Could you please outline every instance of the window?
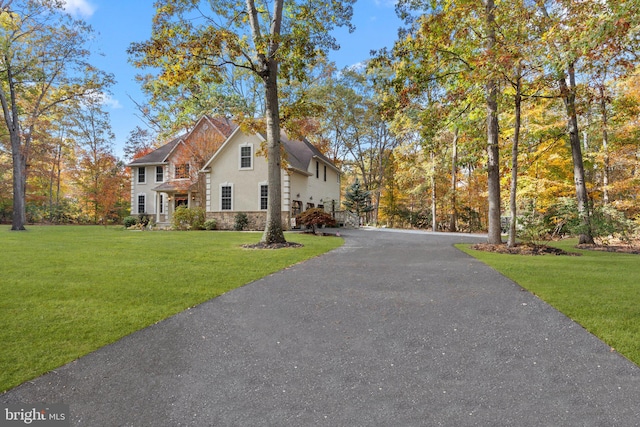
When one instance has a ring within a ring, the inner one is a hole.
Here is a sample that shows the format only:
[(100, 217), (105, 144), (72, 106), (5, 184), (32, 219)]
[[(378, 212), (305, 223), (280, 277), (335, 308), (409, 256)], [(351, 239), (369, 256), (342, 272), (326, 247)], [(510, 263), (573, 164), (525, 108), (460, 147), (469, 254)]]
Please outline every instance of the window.
[(138, 195), (138, 213), (141, 214), (145, 213), (146, 208), (145, 205), (146, 204), (145, 201), (146, 198), (144, 194), (140, 194), (142, 195)]
[(146, 181), (146, 168), (144, 167), (139, 167), (138, 170), (138, 183), (144, 184)]
[(187, 179), (189, 178), (190, 166), (188, 163), (186, 163), (182, 164), (176, 165), (175, 170), (175, 179)]
[(324, 180), (326, 183), (327, 179), (327, 167), (328, 166), (324, 165)]
[(164, 213), (164, 196), (165, 195), (161, 194), (159, 196), (159, 213), (162, 214)]
[(230, 185), (223, 185), (219, 188), (221, 188), (221, 210), (232, 210), (232, 186)]
[(312, 209), (316, 206), (315, 205), (314, 203), (307, 203), (306, 206), (306, 210), (311, 209)]
[(252, 146), (250, 145), (240, 146), (240, 169), (251, 169), (252, 167)]
[(268, 185), (266, 185), (262, 184), (261, 186), (260, 184), (260, 209), (262, 210), (266, 210), (268, 205)]
[(319, 178), (319, 163), (320, 162), (316, 161), (316, 178)]
[(164, 167), (162, 166), (156, 166), (156, 182), (163, 182), (164, 180)]

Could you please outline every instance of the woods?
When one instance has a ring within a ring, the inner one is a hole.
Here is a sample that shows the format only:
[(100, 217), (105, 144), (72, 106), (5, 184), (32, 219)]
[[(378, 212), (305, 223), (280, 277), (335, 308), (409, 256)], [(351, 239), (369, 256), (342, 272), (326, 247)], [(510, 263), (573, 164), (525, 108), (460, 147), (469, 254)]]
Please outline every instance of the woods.
[[(262, 239), (266, 242), (284, 241), (280, 220), (280, 170), (287, 161), (281, 158), (280, 132), (311, 135), (312, 143), (343, 169), (343, 195), (354, 185), (368, 197), (367, 210), (360, 212), (363, 222), (380, 226), (426, 228), (453, 231), (487, 231), (489, 243), (499, 243), (507, 231), (509, 246), (515, 245), (517, 234), (535, 222), (547, 233), (580, 235), (580, 243), (590, 243), (611, 230), (631, 230), (639, 222), (640, 84), (638, 60), (640, 20), (631, 1), (575, 2), (569, 0), (537, 1), (398, 1), (395, 10), (404, 23), (393, 46), (372, 53), (370, 60), (339, 70), (326, 57), (341, 42), (331, 34), (340, 25), (351, 29), (352, 1), (333, 2), (301, 1), (195, 2), (184, 0), (159, 0), (149, 40), (129, 45), (130, 61), (142, 71), (138, 80), (147, 97), (138, 107), (149, 128), (132, 130), (124, 153), (139, 156), (204, 114), (232, 117), (246, 127), (265, 133), (267, 142), (260, 152), (270, 161), (269, 222)], [(128, 172), (115, 154), (110, 119), (101, 102), (115, 78), (89, 64), (87, 44), (92, 28), (62, 12), (59, 2), (48, 0), (0, 1), (1, 17), (0, 99), (4, 118), (0, 157), (0, 213), (18, 231), (29, 221), (117, 223), (128, 210)]]
[[(77, 215), (92, 218), (92, 222), (104, 222), (123, 198), (124, 172), (107, 147), (114, 141), (100, 137), (96, 132), (106, 131), (107, 121), (95, 121), (100, 99), (113, 81), (113, 77), (93, 67), (87, 60), (90, 53), (86, 46), (93, 30), (83, 22), (73, 19), (62, 11), (62, 3), (50, 0), (34, 1), (10, 1), (0, 1), (0, 99), (3, 115), (1, 163), (2, 180), (13, 182), (10, 192), (5, 183), (1, 197), (4, 217), (11, 216), (12, 230), (24, 230), (27, 220), (59, 220), (61, 208), (66, 216), (72, 215), (71, 210), (64, 207), (73, 197)], [(68, 179), (78, 185), (73, 190), (68, 191), (64, 200), (61, 196), (62, 183)], [(80, 117), (89, 112), (90, 129), (82, 125), (89, 123)], [(107, 190), (103, 183), (108, 181), (111, 188)]]
[[(433, 210), (435, 226), (456, 230), (455, 212), (464, 211), (476, 213), (484, 229), (489, 231), (489, 242), (499, 242), (500, 229), (510, 229), (510, 244), (514, 243), (518, 213), (528, 209), (559, 226), (568, 219), (557, 215), (560, 197), (572, 196), (576, 203), (581, 243), (593, 243), (594, 225), (591, 217), (602, 205), (610, 205), (630, 219), (638, 218), (637, 175), (638, 146), (637, 133), (610, 127), (611, 116), (637, 120), (637, 114), (628, 115), (630, 104), (620, 107), (616, 100), (629, 99), (624, 88), (633, 83), (637, 71), (638, 23), (636, 14), (629, 14), (627, 2), (607, 2), (596, 11), (590, 2), (553, 1), (552, 2), (459, 2), (399, 2), (397, 10), (408, 26), (392, 50), (379, 52), (369, 68), (390, 67), (394, 72), (386, 87), (393, 115), (390, 122), (398, 134), (406, 132), (416, 137), (423, 152), (422, 170), (437, 176), (438, 166), (427, 162), (452, 163), (449, 167), (440, 166), (441, 173), (449, 173), (453, 186), (424, 175), (424, 183), (431, 181), (433, 206), (439, 201), (446, 205)], [(613, 197), (611, 193), (617, 179), (637, 189)], [(611, 166), (611, 142), (617, 140), (619, 166)], [(466, 190), (485, 180), (476, 196)], [(612, 169), (618, 170), (618, 178), (611, 178)]]

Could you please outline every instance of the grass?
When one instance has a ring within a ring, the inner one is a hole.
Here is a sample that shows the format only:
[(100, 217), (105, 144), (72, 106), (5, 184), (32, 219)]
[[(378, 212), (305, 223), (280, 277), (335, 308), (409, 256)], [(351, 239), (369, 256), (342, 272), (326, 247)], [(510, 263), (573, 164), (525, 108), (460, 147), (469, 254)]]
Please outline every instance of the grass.
[(305, 235), (288, 235), (286, 239), (304, 244), (303, 248), (289, 248), (274, 250), (252, 250), (240, 248), (242, 244), (257, 243), (261, 237), (260, 233), (221, 232), (135, 232), (117, 228), (82, 226), (30, 226), (26, 232), (11, 232), (3, 225), (0, 229), (0, 264), (2, 271), (0, 292), (0, 392), (6, 390), (93, 351), (120, 338), (200, 303), (286, 267), (340, 246), (343, 239)]
[(551, 244), (570, 252), (579, 252), (583, 256), (529, 256), (501, 254), (470, 250), (469, 245), (459, 245), (460, 249), (489, 265), (539, 297), (584, 327), (634, 363), (640, 365), (640, 255), (580, 250), (575, 249), (576, 240), (567, 240)]

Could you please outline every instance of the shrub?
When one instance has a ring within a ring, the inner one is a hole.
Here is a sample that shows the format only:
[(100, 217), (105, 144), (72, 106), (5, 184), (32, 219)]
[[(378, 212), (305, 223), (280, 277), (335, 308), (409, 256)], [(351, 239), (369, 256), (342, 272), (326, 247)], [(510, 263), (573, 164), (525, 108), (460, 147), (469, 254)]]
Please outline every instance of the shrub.
[(319, 208), (313, 208), (307, 210), (296, 216), (297, 222), (304, 225), (308, 228), (310, 227), (314, 234), (316, 231), (316, 226), (335, 226), (336, 222), (335, 221), (330, 214)]
[(138, 224), (138, 218), (134, 216), (128, 216), (124, 218), (123, 223), (125, 228), (129, 228), (137, 224)]
[(518, 238), (525, 244), (540, 244), (549, 233), (549, 228), (545, 221), (544, 216), (537, 212), (533, 206), (530, 206), (518, 219), (519, 228), (517, 231)]
[(619, 211), (610, 205), (596, 206), (591, 208), (590, 221), (590, 230), (586, 230), (578, 212), (577, 201), (573, 198), (559, 198), (558, 203), (553, 206), (551, 210), (551, 216), (555, 223), (559, 224), (556, 228), (556, 232), (561, 228), (573, 235), (578, 235), (590, 231), (593, 238), (598, 240), (603, 244), (607, 244), (611, 238), (618, 238), (622, 240), (629, 240), (634, 233), (634, 222), (626, 217), (623, 212)]
[(240, 212), (235, 215), (234, 222), (234, 230), (238, 231), (242, 231), (243, 230), (247, 227), (249, 222), (248, 217), (246, 213)]
[(191, 208), (192, 214), (191, 228), (195, 230), (204, 230), (206, 226), (204, 226), (206, 214), (204, 208), (200, 207)]
[(594, 238), (599, 239), (602, 244), (608, 244), (611, 238), (618, 238), (623, 241), (628, 241), (633, 237), (635, 225), (633, 221), (627, 218), (623, 212), (619, 211), (610, 205), (604, 205), (594, 209), (591, 218), (591, 224), (592, 234)]
[(207, 230), (216, 230), (217, 228), (217, 221), (214, 219), (209, 219), (204, 222), (204, 228)]
[(204, 229), (205, 217), (205, 213), (204, 209), (200, 207), (188, 208), (185, 206), (180, 206), (175, 211), (172, 217), (172, 228), (176, 230), (200, 230)]
[(139, 214), (138, 221), (141, 224), (145, 227), (147, 226), (152, 219), (152, 218), (150, 215), (146, 214)]

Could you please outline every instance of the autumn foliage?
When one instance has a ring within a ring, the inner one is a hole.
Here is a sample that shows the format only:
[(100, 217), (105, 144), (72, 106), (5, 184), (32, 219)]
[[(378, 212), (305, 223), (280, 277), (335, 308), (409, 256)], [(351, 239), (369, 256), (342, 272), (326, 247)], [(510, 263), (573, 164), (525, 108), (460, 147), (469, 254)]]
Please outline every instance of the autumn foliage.
[(317, 227), (327, 226), (331, 227), (336, 225), (336, 222), (330, 214), (319, 208), (313, 208), (305, 211), (300, 214), (296, 217), (297, 223), (311, 229), (314, 234), (315, 234)]

